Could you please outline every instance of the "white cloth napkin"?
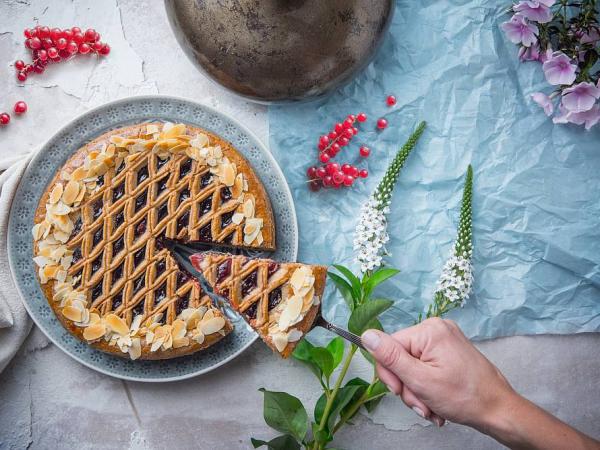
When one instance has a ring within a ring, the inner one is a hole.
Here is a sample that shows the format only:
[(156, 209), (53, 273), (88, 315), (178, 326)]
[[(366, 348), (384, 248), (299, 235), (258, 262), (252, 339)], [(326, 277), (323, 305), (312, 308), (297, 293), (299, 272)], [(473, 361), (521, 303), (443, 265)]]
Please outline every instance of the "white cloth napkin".
[(27, 154), (0, 160), (0, 373), (5, 368), (18, 350), (27, 336), (31, 328), (32, 322), (25, 309), (10, 272), (7, 250), (8, 223), (10, 207), (20, 179), (28, 164), (31, 159), (32, 154)]

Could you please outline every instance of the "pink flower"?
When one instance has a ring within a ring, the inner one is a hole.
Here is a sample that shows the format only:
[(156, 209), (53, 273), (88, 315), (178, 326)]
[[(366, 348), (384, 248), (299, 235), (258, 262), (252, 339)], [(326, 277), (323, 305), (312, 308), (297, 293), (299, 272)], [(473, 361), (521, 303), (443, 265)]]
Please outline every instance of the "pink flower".
[(520, 14), (529, 20), (541, 23), (546, 23), (551, 21), (553, 15), (550, 7), (554, 4), (555, 0), (527, 0), (525, 1), (521, 1), (513, 7), (514, 11)]
[(526, 48), (537, 42), (537, 37), (539, 30), (535, 24), (530, 23), (522, 16), (518, 14), (515, 14), (510, 21), (505, 22), (501, 26), (510, 41), (515, 44), (522, 43)]
[(600, 107), (597, 103), (587, 111), (577, 113), (568, 111), (561, 103), (559, 109), (561, 114), (553, 118), (553, 122), (556, 124), (572, 123), (578, 125), (585, 125), (585, 129), (588, 130), (600, 122)]
[(582, 31), (577, 34), (582, 44), (591, 43), (596, 43), (594, 42), (600, 41), (600, 32), (598, 28), (591, 28), (588, 32)]
[(550, 46), (546, 49), (546, 51), (540, 53), (539, 61), (542, 63), (546, 62), (547, 60), (551, 59), (553, 52)]
[(600, 98), (600, 89), (589, 82), (582, 82), (563, 90), (562, 95), (562, 103), (567, 110), (574, 113), (579, 113), (587, 111), (591, 109), (598, 98)]
[(570, 85), (575, 81), (577, 65), (572, 63), (569, 57), (560, 51), (552, 53), (552, 57), (543, 63), (543, 68), (547, 81), (552, 85)]
[(542, 107), (546, 115), (549, 116), (553, 113), (554, 107), (550, 97), (545, 94), (540, 92), (536, 92), (531, 95), (532, 100), (537, 103), (541, 107)]
[(529, 47), (521, 46), (519, 50), (519, 58), (522, 62), (525, 61), (535, 61), (539, 60), (540, 56), (540, 49), (537, 43)]

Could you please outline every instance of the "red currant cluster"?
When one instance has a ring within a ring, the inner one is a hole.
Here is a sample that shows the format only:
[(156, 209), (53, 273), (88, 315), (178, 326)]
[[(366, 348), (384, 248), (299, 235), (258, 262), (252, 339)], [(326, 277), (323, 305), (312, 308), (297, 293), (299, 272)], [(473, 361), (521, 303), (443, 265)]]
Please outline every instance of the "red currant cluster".
[(24, 29), (25, 47), (31, 50), (33, 63), (27, 64), (21, 60), (16, 61), (14, 65), (17, 72), (17, 79), (23, 83), (32, 72), (42, 74), (49, 63), (55, 63), (70, 59), (78, 54), (94, 53), (98, 55), (109, 55), (111, 46), (100, 41), (100, 34), (93, 29), (87, 29), (84, 33), (78, 26), (62, 30), (58, 28), (50, 28), (46, 26), (36, 26), (34, 29)]
[[(18, 101), (14, 106), (14, 110), (15, 114), (19, 115), (24, 114), (27, 110), (27, 104), (23, 101)], [(1, 113), (0, 114), (0, 125), (3, 126), (8, 124), (9, 123), (11, 118), (9, 114), (5, 112)]]

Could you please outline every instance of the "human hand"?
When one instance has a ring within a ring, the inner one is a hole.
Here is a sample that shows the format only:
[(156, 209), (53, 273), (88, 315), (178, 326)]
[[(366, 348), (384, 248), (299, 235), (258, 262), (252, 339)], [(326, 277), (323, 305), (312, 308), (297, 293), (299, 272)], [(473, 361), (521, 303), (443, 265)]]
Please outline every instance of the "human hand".
[(380, 379), (411, 408), (418, 414), (434, 422), (439, 426), (443, 425), (445, 419), (482, 429), (491, 417), (512, 399), (518, 396), (498, 369), (475, 348), (453, 321), (437, 318), (432, 318), (412, 327), (401, 330), (391, 335), (375, 330), (368, 330), (362, 336), (363, 343), (377, 361), (377, 371)]

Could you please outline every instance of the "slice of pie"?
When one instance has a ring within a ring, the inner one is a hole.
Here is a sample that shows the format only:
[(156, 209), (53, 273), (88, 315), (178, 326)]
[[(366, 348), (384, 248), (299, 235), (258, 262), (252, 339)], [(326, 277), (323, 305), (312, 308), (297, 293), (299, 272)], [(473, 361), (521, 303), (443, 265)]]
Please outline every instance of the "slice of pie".
[(259, 334), (266, 344), (286, 358), (291, 354), (297, 343), (311, 328), (318, 314), (326, 280), (326, 267), (317, 265), (309, 265), (297, 263), (280, 263), (267, 259), (252, 258), (214, 252), (201, 252), (190, 257), (193, 266), (202, 273), (215, 292), (228, 299), (232, 307), (242, 315), (245, 319)]
[(138, 359), (163, 359), (188, 354), (212, 345), (230, 332), (232, 327), (188, 274), (182, 271), (166, 249), (162, 248), (157, 238), (165, 236), (183, 241), (204, 241), (260, 249), (275, 249), (274, 221), (269, 199), (260, 181), (248, 163), (231, 144), (206, 131), (181, 124), (145, 123), (108, 132), (78, 150), (65, 164), (48, 186), (37, 208), (33, 230), (35, 263), (39, 266), (38, 276), (45, 295), (60, 321), (74, 335), (101, 350)]

